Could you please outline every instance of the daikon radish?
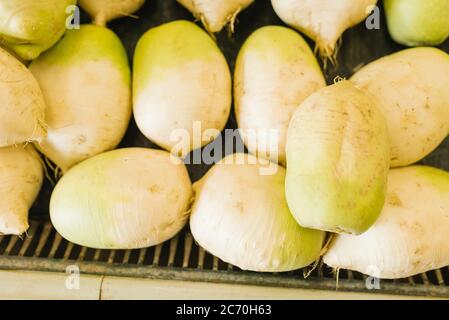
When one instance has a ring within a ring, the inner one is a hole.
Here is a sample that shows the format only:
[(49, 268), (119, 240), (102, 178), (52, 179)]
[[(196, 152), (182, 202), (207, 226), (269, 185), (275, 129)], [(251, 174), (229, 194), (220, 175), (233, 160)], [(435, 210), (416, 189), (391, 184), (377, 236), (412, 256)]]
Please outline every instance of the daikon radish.
[(288, 126), (293, 113), (304, 100), (311, 94), (326, 85), (323, 74), (315, 57), (307, 44), (299, 34), (287, 28), (276, 26), (269, 26), (258, 29), (247, 39), (240, 52), (237, 60), (234, 81), (235, 109), (237, 121), (244, 141), (250, 152), (279, 163), (285, 166), (285, 148)]
[(387, 201), (379, 220), (367, 232), (360, 236), (340, 235), (335, 238), (324, 258), (324, 262), (331, 267), (355, 270), (377, 278), (395, 279), (408, 277), (431, 270), (449, 266), (449, 173), (431, 167), (417, 166), (404, 168), (391, 170), (389, 177)]
[(35, 200), (41, 188), (43, 180), (43, 166), (39, 156), (32, 145), (20, 145), (0, 148), (0, 189), (1, 193), (0, 200), (0, 234), (13, 235), (21, 235), (26, 232), (29, 226), (28, 221), (28, 212)]
[(385, 201), (387, 177), (390, 163), (390, 150), (386, 122), (378, 107), (376, 99), (363, 91), (358, 89), (348, 81), (342, 81), (336, 84), (319, 90), (306, 99), (294, 113), (288, 132), (286, 153), (287, 157), (286, 194), (289, 207), (299, 224), (305, 227), (339, 233), (361, 234), (372, 226), (380, 214)]
[(76, 164), (88, 158), (108, 150), (112, 150), (118, 145), (125, 133), (132, 113), (131, 96), (130, 70), (125, 50), (118, 37), (111, 31), (104, 27), (89, 25), (84, 25), (78, 30), (70, 30), (62, 40), (54, 47), (32, 63), (30, 69), (37, 79), (43, 91), (47, 104), (46, 121), (48, 125), (48, 136), (36, 146), (64, 172)]
[(59, 181), (52, 195), (50, 205), (50, 214), (52, 222), (58, 232), (66, 239), (77, 244), (98, 249), (136, 249), (155, 245), (169, 239), (181, 230), (187, 221), (192, 191), (191, 183), (185, 165), (180, 162), (174, 163), (170, 154), (164, 151), (139, 148), (128, 148), (107, 152), (87, 160), (74, 167)]
[(37, 81), (25, 66), (5, 50), (0, 47), (0, 147), (15, 145), (25, 142), (40, 141), (46, 135), (45, 114), (45, 103), (43, 95)]
[(278, 168), (273, 175), (260, 175), (261, 163), (253, 155), (234, 154), (223, 159), (208, 172), (205, 177), (194, 185), (195, 193), (195, 200), (190, 221), (190, 229), (195, 239), (203, 248), (224, 261), (237, 266), (242, 269), (263, 272), (278, 272), (294, 270), (308, 265), (318, 259), (323, 245), (325, 233), (300, 227), (291, 214), (286, 203), (284, 189), (285, 169), (274, 164)]

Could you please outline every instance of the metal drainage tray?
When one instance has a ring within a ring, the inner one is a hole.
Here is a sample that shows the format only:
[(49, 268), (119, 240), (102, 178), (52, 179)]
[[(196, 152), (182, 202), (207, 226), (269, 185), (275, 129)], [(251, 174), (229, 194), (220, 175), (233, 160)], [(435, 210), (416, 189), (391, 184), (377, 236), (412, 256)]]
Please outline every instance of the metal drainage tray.
[[(139, 250), (96, 250), (78, 246), (64, 240), (54, 229), (48, 220), (48, 207), (52, 186), (47, 181), (31, 213), (31, 221), (28, 236), (23, 239), (9, 236), (0, 236), (0, 270), (16, 270), (65, 272), (66, 266), (75, 262), (84, 273), (114, 276), (223, 283), (329, 290), (334, 290), (338, 287), (336, 277), (332, 270), (320, 264), (305, 280), (303, 276), (304, 270), (275, 274), (266, 274), (246, 272), (223, 262), (198, 247), (187, 229), (171, 240), (158, 246)], [(337, 66), (328, 66), (325, 73), (330, 84), (336, 76), (348, 77), (362, 65), (403, 48), (392, 41), (388, 34), (383, 16), (380, 29), (368, 30), (363, 23), (345, 33), (339, 53)], [(182, 19), (192, 20), (192, 15), (173, 0), (150, 0), (137, 14), (140, 18), (125, 18), (113, 22), (108, 26), (119, 35), (126, 47), (131, 61), (136, 43), (142, 34), (151, 27), (173, 20)], [(240, 14), (236, 28), (236, 33), (230, 36), (225, 30), (217, 36), (217, 42), (225, 54), (232, 70), (239, 49), (246, 38), (259, 27), (273, 24), (282, 25), (281, 21), (276, 17), (269, 0), (257, 0), (254, 4)], [(392, 281), (381, 280), (379, 290), (368, 291), (374, 293), (436, 297), (449, 297), (449, 267), (404, 279)], [(366, 276), (342, 269), (339, 273), (338, 289), (344, 291), (367, 292)], [(425, 159), (422, 163), (449, 170), (449, 140), (446, 140), (435, 152)], [(139, 146), (157, 148), (142, 135), (133, 121), (120, 147)], [(206, 165), (189, 165), (188, 169), (192, 180), (197, 181), (210, 167)], [(226, 128), (236, 128), (236, 122), (233, 114)], [(439, 47), (449, 53), (449, 41)], [(81, 20), (89, 22), (85, 14)]]

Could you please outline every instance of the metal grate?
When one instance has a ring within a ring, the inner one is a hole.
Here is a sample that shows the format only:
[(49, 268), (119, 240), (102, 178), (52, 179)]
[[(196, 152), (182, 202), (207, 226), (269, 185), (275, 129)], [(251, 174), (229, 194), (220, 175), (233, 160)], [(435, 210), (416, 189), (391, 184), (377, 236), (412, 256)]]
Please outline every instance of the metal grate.
[[(338, 288), (335, 274), (321, 262), (306, 280), (303, 275), (306, 270), (299, 270), (291, 272), (263, 274), (243, 271), (236, 267), (226, 263), (206, 252), (196, 244), (189, 231), (185, 230), (174, 238), (158, 246), (137, 250), (99, 250), (78, 246), (63, 239), (55, 230), (49, 221), (32, 221), (27, 236), (23, 239), (13, 236), (0, 236), (0, 269), (65, 272), (67, 266), (75, 264), (79, 266), (81, 271), (88, 274), (94, 274), (175, 280), (198, 281), (224, 283), (234, 283), (267, 286), (367, 292), (366, 281), (367, 277), (359, 273), (346, 270), (339, 270)], [(380, 289), (370, 290), (369, 293), (397, 294), (436, 297), (449, 297), (449, 267), (432, 271), (409, 278), (397, 280), (381, 280)]]

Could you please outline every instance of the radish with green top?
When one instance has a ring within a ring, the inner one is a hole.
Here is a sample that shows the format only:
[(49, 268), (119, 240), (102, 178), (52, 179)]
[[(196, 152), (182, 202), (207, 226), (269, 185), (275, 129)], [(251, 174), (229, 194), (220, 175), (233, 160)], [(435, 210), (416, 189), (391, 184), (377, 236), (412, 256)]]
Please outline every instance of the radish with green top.
[(322, 56), (326, 58), (335, 56), (337, 48), (337, 42), (345, 31), (363, 21), (370, 13), (377, 0), (276, 0), (271, 0), (274, 9), (278, 16), (287, 24), (297, 29), (305, 34), (316, 42), (316, 46)]
[(10, 48), (20, 57), (25, 60), (34, 60), (43, 52), (51, 47), (62, 37), (66, 30), (66, 24), (69, 16), (72, 12), (69, 7), (76, 5), (76, 0), (0, 0), (0, 42)]
[(359, 70), (350, 80), (360, 88), (369, 92), (379, 100), (379, 106), (387, 121), (391, 146), (391, 165), (395, 167), (406, 166), (417, 162), (422, 159), (435, 149), (448, 136), (449, 129), (449, 54), (435, 48), (424, 47), (404, 50), (382, 58), (371, 63)]
[(13, 235), (21, 235), (25, 233), (29, 227), (28, 220), (28, 212), (35, 200), (41, 188), (43, 180), (43, 168), (42, 161), (32, 145), (20, 145), (0, 148), (0, 188), (1, 192), (0, 203), (0, 234)]
[(388, 171), (390, 166), (390, 149), (386, 121), (381, 113), (376, 99), (358, 88), (348, 81), (342, 81), (331, 86), (318, 90), (303, 102), (293, 115), (288, 131), (286, 152), (287, 158), (286, 195), (289, 207), (299, 224), (305, 227), (339, 233), (361, 234), (372, 226), (380, 214), (385, 200)]
[(93, 19), (94, 24), (104, 26), (110, 21), (122, 17), (129, 16), (139, 9), (145, 2), (145, 0), (78, 0), (79, 4)]
[(315, 56), (302, 37), (293, 30), (278, 26), (269, 26), (258, 29), (248, 38), (239, 53), (236, 65), (234, 80), (235, 110), (238, 124), (244, 141), (250, 152), (279, 163), (285, 166), (285, 148), (288, 126), (293, 113), (303, 101), (311, 94), (326, 85), (325, 79)]
[(134, 91), (134, 117), (141, 132), (149, 139), (168, 151), (181, 156), (185, 156), (191, 151), (209, 143), (210, 139), (203, 139), (203, 134), (212, 131), (213, 137), (218, 136), (219, 132), (224, 129), (230, 113), (232, 96), (231, 76), (227, 61), (212, 38), (198, 26), (188, 21), (175, 21), (151, 29), (143, 35), (139, 41), (135, 52), (134, 63)]
[(441, 268), (449, 265), (449, 173), (438, 169), (422, 166), (414, 166), (391, 170), (389, 176), (387, 200), (381, 216), (371, 229), (359, 236), (340, 235), (335, 238), (324, 258), (324, 262), (331, 267), (353, 270), (378, 278), (394, 279), (409, 277), (435, 269)]
[(195, 17), (200, 20), (208, 31), (212, 33), (219, 32), (229, 23), (233, 31), (235, 20), (238, 14), (243, 10), (254, 2), (254, 0), (228, 0), (224, 1), (210, 0), (176, 0), (181, 4), (191, 12), (192, 12)]
[(195, 239), (203, 248), (224, 261), (245, 270), (264, 272), (281, 272), (295, 270), (308, 265), (319, 259), (325, 236), (324, 232), (302, 228), (296, 222), (288, 208), (285, 197), (284, 187), (285, 179), (285, 169), (273, 163), (271, 165), (277, 167), (272, 175), (261, 175), (261, 169), (265, 166), (255, 156), (244, 154), (234, 154), (223, 159), (210, 170), (201, 180), (194, 184), (195, 199), (190, 220), (190, 229)]
[(48, 127), (48, 135), (37, 147), (64, 172), (74, 165), (86, 159), (102, 152), (116, 148), (126, 131), (132, 113), (131, 96), (130, 70), (125, 50), (119, 38), (111, 31), (104, 27), (89, 25), (84, 25), (78, 30), (69, 30), (66, 35), (57, 45), (31, 64), (30, 69), (37, 79), (43, 91), (47, 104), (46, 120)]
[(45, 113), (46, 106), (43, 95), (38, 83), (29, 70), (20, 62), (5, 50), (0, 47), (0, 100), (0, 147), (19, 144), (25, 142), (40, 141), (46, 136)]
[(50, 203), (50, 217), (55, 228), (65, 239), (80, 245), (100, 249), (136, 249), (156, 245), (169, 239), (178, 233), (187, 222), (192, 194), (192, 186), (185, 166), (181, 161), (174, 162), (172, 156), (164, 151), (140, 148), (129, 148), (115, 150), (98, 155), (79, 164), (62, 177), (53, 192)]

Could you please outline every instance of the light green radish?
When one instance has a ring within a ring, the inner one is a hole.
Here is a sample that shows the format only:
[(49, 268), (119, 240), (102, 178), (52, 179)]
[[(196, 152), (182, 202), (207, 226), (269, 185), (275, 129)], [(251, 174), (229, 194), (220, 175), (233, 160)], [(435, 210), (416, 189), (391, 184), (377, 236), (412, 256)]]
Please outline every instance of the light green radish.
[(73, 13), (70, 7), (76, 4), (76, 0), (0, 0), (0, 43), (5, 45), (10, 48), (19, 56), (25, 60), (32, 60), (38, 57), (41, 53), (54, 45), (63, 35), (66, 30), (66, 25), (69, 15)]
[(324, 262), (331, 267), (355, 270), (374, 277), (393, 279), (410, 277), (417, 274), (444, 267), (449, 265), (449, 243), (448, 239), (449, 225), (449, 174), (441, 170), (423, 166), (414, 166), (391, 170), (389, 176), (387, 200), (382, 213), (377, 222), (367, 232), (360, 236), (340, 235), (335, 238), (324, 258)]
[(304, 101), (294, 114), (288, 132), (286, 153), (287, 159), (286, 194), (289, 207), (299, 224), (305, 227), (339, 233), (362, 234), (376, 221), (384, 204), (388, 171), (390, 162), (390, 148), (386, 123), (375, 98), (358, 89), (348, 81), (342, 81), (336, 84), (319, 90)]
[(186, 21), (175, 21), (149, 30), (139, 41), (135, 52), (134, 63), (134, 116), (140, 130), (146, 137), (165, 149), (179, 155), (184, 156), (192, 150), (200, 147), (210, 142), (209, 138), (203, 140), (203, 134), (212, 131), (215, 138), (224, 127), (229, 117), (232, 99), (231, 88), (231, 76), (226, 60), (216, 44), (209, 35), (193, 23)]
[(293, 113), (303, 100), (311, 94), (326, 85), (325, 79), (315, 56), (302, 37), (291, 29), (278, 26), (269, 26), (258, 29), (248, 38), (239, 53), (236, 65), (234, 81), (235, 109), (238, 125), (245, 143), (250, 152), (284, 165), (285, 161), (285, 148), (288, 126)]
[(101, 249), (136, 249), (156, 245), (172, 237), (182, 229), (187, 221), (189, 207), (192, 195), (192, 187), (185, 165), (181, 162), (173, 162), (170, 154), (164, 151), (140, 148), (128, 148), (107, 152), (87, 160), (74, 167), (59, 181), (52, 195), (50, 203), (50, 212), (51, 220), (56, 229), (64, 238), (79, 245)]
[(57, 45), (31, 64), (30, 69), (37, 79), (43, 91), (47, 104), (46, 120), (48, 127), (48, 136), (37, 147), (64, 172), (74, 165), (90, 157), (108, 150), (114, 149), (120, 142), (126, 130), (132, 113), (131, 98), (130, 70), (125, 50), (118, 37), (111, 31), (104, 27), (89, 25), (84, 25), (78, 30), (69, 30), (66, 35)]
[(260, 174), (262, 166), (259, 160), (251, 155), (235, 154), (227, 157), (219, 162), (198, 182), (194, 185), (195, 197), (190, 222), (190, 229), (195, 239), (203, 248), (224, 261), (245, 270), (264, 272), (280, 272), (294, 270), (307, 266), (319, 258), (325, 236), (323, 232), (315, 230), (305, 229), (298, 225), (289, 210), (286, 202), (284, 189), (285, 175), (285, 169), (274, 164), (277, 168), (276, 173), (269, 175)]
[(129, 16), (140, 8), (145, 2), (145, 0), (79, 0), (79, 5), (92, 16), (94, 23), (98, 25), (104, 26), (110, 21), (120, 17)]
[(208, 31), (213, 33), (221, 31), (227, 24), (231, 24), (231, 28), (233, 31), (235, 20), (238, 14), (254, 2), (254, 0), (228, 0), (224, 1), (210, 0), (176, 0), (182, 5), (190, 11), (197, 19), (201, 20), (203, 24)]
[(355, 85), (369, 92), (379, 100), (379, 106), (387, 121), (391, 145), (391, 166), (396, 167), (410, 165), (422, 159), (435, 149), (445, 138), (449, 132), (449, 55), (439, 49), (425, 47), (404, 50), (385, 57), (371, 63), (357, 72), (351, 79)]
[(438, 45), (444, 42), (449, 36), (449, 0), (384, 0), (384, 6), (386, 14), (388, 27), (390, 34), (395, 41), (403, 45), (412, 46)]
[(324, 57), (334, 57), (337, 47), (337, 42), (345, 31), (363, 21), (370, 13), (377, 0), (275, 0), (271, 0), (274, 9), (278, 16), (287, 24), (297, 29), (305, 34), (316, 42), (316, 46), (320, 53)]
[(43, 180), (43, 169), (42, 162), (38, 154), (31, 145), (20, 145), (0, 148), (0, 190), (1, 194), (0, 199), (0, 234), (13, 235), (21, 235), (26, 232), (29, 226), (28, 221), (28, 212), (35, 200), (41, 188)]
[(14, 57), (5, 50), (0, 47), (0, 147), (19, 144), (24, 142), (39, 141), (46, 135), (45, 120), (45, 104), (43, 95), (36, 80), (26, 67)]

